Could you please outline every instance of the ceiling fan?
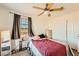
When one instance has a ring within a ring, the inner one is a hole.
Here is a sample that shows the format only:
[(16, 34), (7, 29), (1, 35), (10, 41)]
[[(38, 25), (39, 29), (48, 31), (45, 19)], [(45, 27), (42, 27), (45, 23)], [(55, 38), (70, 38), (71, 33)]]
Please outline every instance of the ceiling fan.
[(63, 7), (55, 8), (53, 8), (53, 3), (46, 3), (46, 7), (44, 8), (39, 7), (35, 6), (32, 7), (40, 10), (43, 10), (43, 12), (42, 12), (37, 16), (43, 15), (41, 14), (47, 13), (48, 16), (51, 16), (51, 13), (49, 12), (56, 11), (60, 11), (64, 9)]

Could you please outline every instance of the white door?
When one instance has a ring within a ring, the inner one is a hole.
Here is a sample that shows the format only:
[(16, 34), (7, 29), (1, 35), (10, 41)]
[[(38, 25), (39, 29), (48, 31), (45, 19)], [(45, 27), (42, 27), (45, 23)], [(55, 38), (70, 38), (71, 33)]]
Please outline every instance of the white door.
[(73, 32), (74, 30), (74, 38), (73, 36), (74, 40), (75, 44), (76, 43), (75, 45), (77, 49), (79, 49), (78, 45), (79, 41), (79, 20), (77, 19), (76, 18), (74, 25)]
[[(71, 48), (77, 49), (78, 48), (78, 44), (77, 44), (79, 39), (78, 35), (79, 37), (79, 16), (77, 15), (75, 15), (73, 14), (69, 16), (68, 19), (68, 41), (70, 44)], [(73, 17), (71, 16), (73, 15)]]

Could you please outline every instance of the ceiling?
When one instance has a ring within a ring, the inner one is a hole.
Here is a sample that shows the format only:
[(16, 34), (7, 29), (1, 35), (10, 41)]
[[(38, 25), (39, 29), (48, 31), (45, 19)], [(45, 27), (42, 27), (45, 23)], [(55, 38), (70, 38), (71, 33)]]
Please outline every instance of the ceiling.
[[(1, 5), (7, 7), (5, 8), (11, 9), (15, 11), (17, 11), (30, 16), (33, 15), (31, 16), (36, 16), (43, 11), (36, 9), (32, 8), (32, 6), (37, 6), (43, 8), (45, 7), (45, 3), (2, 3), (4, 4), (0, 4)], [(57, 4), (57, 3), (53, 6), (60, 7), (58, 6), (63, 6), (64, 8), (64, 10), (63, 11), (59, 11), (55, 12), (57, 11), (51, 13), (55, 14), (60, 14), (67, 13), (74, 12), (79, 10), (79, 4), (77, 3), (73, 4), (75, 3), (67, 3)]]

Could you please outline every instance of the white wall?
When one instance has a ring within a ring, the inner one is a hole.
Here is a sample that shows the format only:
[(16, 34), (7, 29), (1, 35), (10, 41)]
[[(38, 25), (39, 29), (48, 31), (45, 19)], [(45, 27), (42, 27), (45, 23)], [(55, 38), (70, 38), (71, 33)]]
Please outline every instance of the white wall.
[(79, 16), (79, 11), (75, 11), (77, 12), (73, 12), (69, 14), (65, 14), (62, 16), (58, 17), (54, 17), (52, 18), (51, 16), (51, 20), (49, 22), (49, 29), (52, 29), (52, 33), (53, 31), (52, 35), (53, 33), (52, 37), (57, 40), (62, 41), (64, 42), (66, 39), (66, 19), (68, 22), (67, 27), (68, 25), (67, 30), (67, 34), (68, 32), (67, 37), (68, 41), (71, 47), (77, 49), (77, 42), (79, 39), (79, 38), (76, 37), (79, 35), (79, 18), (78, 14)]
[(4, 8), (5, 7), (0, 6), (0, 29), (9, 29), (11, 31), (13, 23), (13, 14), (10, 14), (8, 9)]
[(45, 17), (44, 15), (40, 16), (33, 16), (32, 18), (33, 22), (32, 20), (33, 24), (33, 30), (35, 35), (38, 35), (42, 33), (45, 33), (46, 29), (48, 29), (49, 21), (49, 17)]

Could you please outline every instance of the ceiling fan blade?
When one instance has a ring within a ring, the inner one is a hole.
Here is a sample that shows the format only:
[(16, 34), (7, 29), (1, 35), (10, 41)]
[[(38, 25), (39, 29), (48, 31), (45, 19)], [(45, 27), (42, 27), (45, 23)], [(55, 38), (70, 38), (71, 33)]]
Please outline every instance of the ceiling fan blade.
[(39, 7), (33, 6), (33, 8), (40, 9), (40, 10), (44, 10), (44, 9)]
[(47, 9), (51, 9), (52, 6), (53, 8), (53, 3), (46, 3), (46, 7)]
[(49, 10), (52, 11), (59, 11), (65, 9), (62, 7), (58, 8), (56, 8)]
[(48, 3), (48, 7), (46, 8), (51, 9), (53, 6), (54, 8), (53, 3)]
[(44, 11), (38, 15), (39, 16), (43, 14), (44, 12)]

